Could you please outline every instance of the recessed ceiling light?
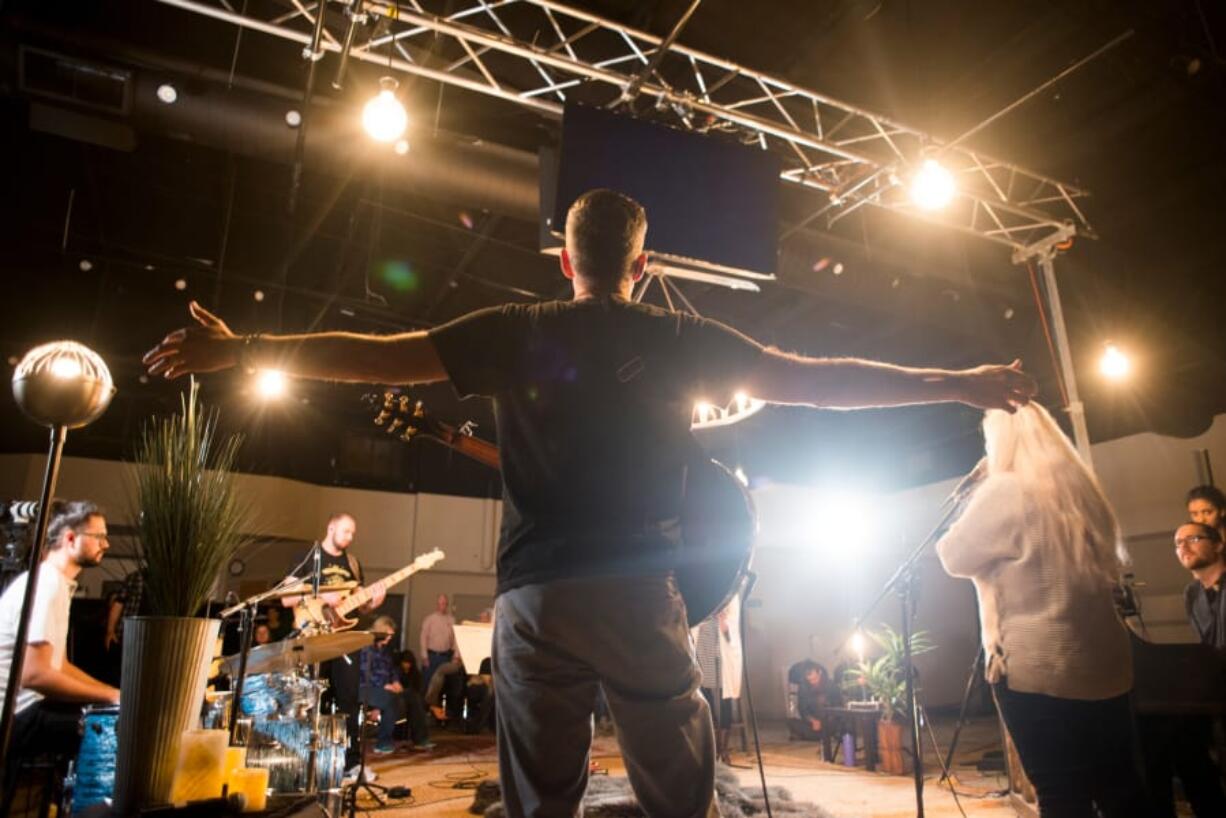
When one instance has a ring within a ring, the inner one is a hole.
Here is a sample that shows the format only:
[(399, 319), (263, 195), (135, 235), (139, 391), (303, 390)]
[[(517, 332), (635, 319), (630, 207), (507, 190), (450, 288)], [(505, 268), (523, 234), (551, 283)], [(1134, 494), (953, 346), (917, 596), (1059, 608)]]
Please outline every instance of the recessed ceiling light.
[(79, 263), (79, 269), (84, 272), (90, 272), (93, 268), (93, 263), (88, 259), (82, 259)]
[(302, 122), (302, 115), (297, 109), (289, 109), (285, 114), (284, 118), (287, 125), (292, 128), (296, 128), (300, 126)]
[(166, 104), (172, 104), (176, 102), (178, 97), (178, 92), (174, 85), (167, 83), (160, 84), (156, 91), (157, 98), (162, 102)]
[(187, 287), (187, 283), (186, 279), (180, 278), (175, 280), (174, 285), (175, 289), (179, 291), (184, 291)]

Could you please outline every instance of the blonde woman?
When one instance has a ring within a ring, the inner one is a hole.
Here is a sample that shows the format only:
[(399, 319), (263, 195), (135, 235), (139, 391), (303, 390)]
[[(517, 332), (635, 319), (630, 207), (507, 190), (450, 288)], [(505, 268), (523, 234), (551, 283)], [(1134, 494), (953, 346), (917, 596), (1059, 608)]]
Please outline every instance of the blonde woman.
[(1143, 784), (1138, 772), (1128, 694), (1133, 686), (1129, 637), (1114, 607), (1112, 591), (1127, 557), (1120, 542), (1118, 525), (1104, 493), (1050, 415), (1033, 402), (1011, 414), (993, 409), (985, 415), (986, 474), (961, 516), (936, 547), (947, 573), (974, 581), (979, 600), (987, 676), (1027, 774), (1034, 784), (1043, 818), (1148, 815)]

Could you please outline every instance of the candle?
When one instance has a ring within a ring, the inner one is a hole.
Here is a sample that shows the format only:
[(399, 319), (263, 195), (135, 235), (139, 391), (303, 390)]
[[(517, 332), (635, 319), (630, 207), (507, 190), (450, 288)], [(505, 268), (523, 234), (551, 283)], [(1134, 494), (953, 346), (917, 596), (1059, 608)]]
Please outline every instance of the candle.
[[(246, 758), (246, 747), (238, 746), (226, 747), (226, 752), (223, 770), (223, 777), (228, 783), (235, 770), (245, 768)], [(233, 786), (230, 784), (230, 790), (233, 791)]]
[(248, 768), (237, 768), (231, 775), (229, 781), (230, 795), (242, 794), (244, 801), (243, 812), (251, 812), (264, 811), (266, 807), (269, 772), (267, 768)]
[(223, 730), (193, 730), (184, 731), (181, 737), (180, 752), (171, 791), (171, 802), (176, 806), (184, 806), (187, 802), (220, 797), (225, 779), (225, 765), (228, 734)]

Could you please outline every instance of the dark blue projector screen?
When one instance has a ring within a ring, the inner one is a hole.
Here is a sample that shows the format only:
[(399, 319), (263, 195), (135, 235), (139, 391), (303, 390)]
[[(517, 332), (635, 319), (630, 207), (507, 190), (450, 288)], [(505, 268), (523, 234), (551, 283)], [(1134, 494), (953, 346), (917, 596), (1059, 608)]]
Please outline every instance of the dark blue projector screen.
[(554, 212), (551, 223), (558, 234), (563, 232), (567, 210), (578, 196), (593, 188), (612, 188), (633, 197), (646, 208), (648, 220), (647, 248), (651, 253), (704, 266), (772, 275), (776, 269), (780, 162), (767, 151), (680, 130), (586, 106), (568, 105), (564, 112)]

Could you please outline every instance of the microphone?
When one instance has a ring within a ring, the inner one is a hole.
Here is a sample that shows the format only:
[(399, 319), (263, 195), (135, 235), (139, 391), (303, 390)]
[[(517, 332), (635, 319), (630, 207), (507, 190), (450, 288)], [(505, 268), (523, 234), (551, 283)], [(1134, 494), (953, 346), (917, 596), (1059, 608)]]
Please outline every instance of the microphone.
[(979, 460), (975, 466), (956, 486), (946, 499), (945, 504), (952, 502), (961, 502), (987, 475), (987, 460), (986, 456)]

